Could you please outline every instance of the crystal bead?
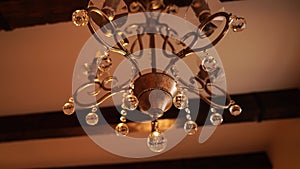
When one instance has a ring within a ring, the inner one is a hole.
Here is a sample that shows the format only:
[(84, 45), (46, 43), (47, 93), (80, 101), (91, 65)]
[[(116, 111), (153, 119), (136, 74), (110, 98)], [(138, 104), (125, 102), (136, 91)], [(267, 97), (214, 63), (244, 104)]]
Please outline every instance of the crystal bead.
[(185, 112), (188, 114), (190, 114), (190, 109), (189, 108), (185, 108)]
[(236, 116), (240, 115), (242, 111), (241, 107), (238, 105), (232, 105), (229, 109), (229, 110), (231, 114), (231, 115)]
[(213, 107), (211, 107), (210, 110), (212, 113), (216, 113), (218, 111)]
[(63, 110), (64, 114), (68, 115), (72, 115), (75, 111), (74, 103), (72, 102), (67, 102), (69, 103), (65, 103), (63, 107)]
[(87, 13), (87, 11), (82, 9), (83, 10), (77, 10), (73, 12), (72, 17), (73, 24), (76, 26), (85, 26), (87, 25), (89, 21), (89, 17)]
[(122, 116), (126, 116), (127, 114), (128, 113), (124, 110), (120, 110), (122, 111), (120, 112)]
[(167, 139), (165, 138), (163, 133), (158, 131), (153, 131), (155, 132), (151, 132), (147, 139), (147, 145), (151, 151), (156, 152), (160, 152), (164, 150), (166, 148), (167, 144)]
[(181, 93), (177, 93), (177, 94), (173, 99), (173, 103), (176, 108), (180, 109), (184, 109), (188, 107), (188, 99), (185, 94)]
[(129, 110), (135, 110), (137, 107), (139, 102), (136, 96), (132, 94), (127, 94), (123, 99), (122, 109), (123, 108)]
[(186, 117), (187, 120), (191, 120), (191, 115), (189, 114), (187, 114)]
[(126, 122), (126, 118), (123, 116), (121, 116), (120, 119), (121, 122)]
[(173, 65), (170, 70), (171, 70), (172, 75), (176, 78), (180, 77), (179, 76), (179, 72), (175, 65)]
[(246, 27), (246, 22), (245, 18), (234, 16), (233, 15), (231, 22), (231, 27), (234, 32), (239, 32), (243, 31)]
[(98, 115), (96, 113), (92, 112), (90, 114), (89, 112), (86, 116), (86, 123), (89, 125), (96, 125), (98, 122)]
[(115, 132), (117, 136), (126, 136), (129, 132), (129, 128), (127, 124), (123, 123), (119, 123), (115, 128)]
[(208, 72), (212, 72), (216, 69), (218, 65), (216, 60), (213, 56), (209, 55), (206, 55), (204, 59), (202, 61), (202, 65), (204, 70)]
[(213, 113), (210, 117), (210, 120), (213, 125), (216, 126), (220, 125), (223, 121), (223, 118), (221, 114), (217, 113)]
[(71, 97), (67, 100), (71, 103), (74, 103), (74, 99), (75, 98)]
[(103, 72), (106, 72), (110, 70), (112, 66), (112, 60), (109, 56), (103, 55), (102, 56), (102, 57), (97, 58), (97, 61), (98, 69)]
[(198, 127), (196, 123), (193, 121), (189, 120), (185, 122), (184, 127), (185, 132), (189, 135), (192, 135), (196, 134), (197, 130), (197, 126)]
[(94, 113), (97, 111), (97, 107), (93, 107), (92, 110), (93, 114)]

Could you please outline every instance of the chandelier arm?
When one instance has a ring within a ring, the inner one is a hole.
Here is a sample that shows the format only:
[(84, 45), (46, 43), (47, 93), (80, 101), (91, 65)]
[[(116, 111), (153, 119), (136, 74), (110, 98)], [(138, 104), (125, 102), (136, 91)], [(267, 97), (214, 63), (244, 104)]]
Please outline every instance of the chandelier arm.
[(163, 72), (165, 72), (169, 69), (181, 58), (181, 59), (185, 57), (185, 56), (190, 54), (193, 53), (193, 49), (192, 51), (188, 46), (187, 48), (183, 49), (174, 55), (178, 56), (170, 60), (169, 64), (167, 65)]
[[(204, 82), (201, 82), (203, 81), (197, 78), (199, 77), (195, 76), (196, 81), (202, 86), (205, 86), (201, 88), (200, 89), (202, 90), (199, 90), (199, 87), (196, 91), (195, 88), (188, 88), (188, 90), (189, 90), (196, 94), (199, 94), (200, 98), (204, 100), (207, 104), (209, 104), (213, 105), (213, 106), (218, 108), (225, 109), (229, 108), (231, 105), (235, 103), (231, 98), (229, 94), (224, 90), (220, 87), (219, 86), (212, 83), (208, 83), (204, 84)], [(212, 95), (212, 93), (208, 88), (207, 86), (208, 84), (215, 87), (216, 88), (222, 92), (226, 97), (226, 101), (225, 105), (221, 105), (214, 102), (203, 95), (201, 94), (204, 90), (207, 94)]]
[[(199, 36), (198, 35), (196, 32), (190, 32), (186, 34), (182, 37), (182, 38), (180, 42), (189, 47), (190, 48), (192, 48), (196, 43)], [(194, 37), (192, 41), (189, 45), (187, 45), (184, 43), (183, 42), (191, 37), (191, 36), (195, 36)]]
[[(173, 45), (168, 39), (170, 37), (166, 36), (165, 36), (161, 34), (161, 36), (164, 40), (163, 45), (163, 53), (166, 57), (170, 58), (176, 56), (175, 53), (175, 49)], [(167, 53), (167, 49), (166, 51), (167, 45), (171, 48), (171, 50), (172, 54)]]
[(75, 94), (73, 95), (74, 101), (78, 107), (79, 106), (81, 108), (87, 108), (85, 109), (92, 108), (95, 106), (98, 106), (111, 97), (116, 94), (120, 93), (124, 93), (126, 90), (123, 89), (118, 91), (113, 92), (109, 92), (103, 95), (103, 96), (96, 100), (96, 104), (85, 104), (78, 101), (77, 94)]
[[(144, 34), (137, 34), (137, 38), (134, 40), (130, 49), (130, 53), (135, 56), (135, 57), (139, 59), (140, 58), (142, 57), (143, 53), (143, 47), (142, 38)], [(138, 54), (133, 54), (134, 52), (134, 48), (137, 42), (138, 42), (139, 46), (139, 50), (140, 49)]]
[(226, 92), (225, 91), (226, 100), (228, 100), (226, 104), (224, 105), (218, 104), (209, 99), (207, 98), (209, 97), (207, 97), (202, 94), (201, 93), (200, 91), (194, 88), (187, 88), (189, 91), (200, 96), (201, 99), (209, 105), (211, 105), (216, 108), (224, 109), (228, 109), (229, 107), (235, 103), (234, 100), (231, 99), (230, 95)]
[[(211, 15), (203, 20), (198, 27), (198, 31), (202, 32), (202, 31), (208, 23), (209, 23), (214, 19), (219, 17), (223, 17), (227, 20), (226, 21), (225, 25), (222, 31), (218, 37), (213, 41), (207, 45), (206, 46), (194, 49), (192, 49), (196, 52), (199, 52), (210, 48), (216, 45), (227, 33), (229, 29), (229, 26), (232, 21), (231, 16), (232, 14), (224, 12), (219, 12), (212, 15)], [(199, 33), (198, 36), (201, 38), (199, 39), (203, 39)]]
[(127, 51), (124, 51), (120, 49), (115, 48), (111, 48), (110, 51), (121, 54), (122, 55), (126, 58), (130, 59), (129, 60), (133, 65), (137, 71), (140, 76), (141, 76), (141, 72), (137, 62), (133, 59), (132, 58), (131, 56), (130, 58), (131, 55), (132, 54)]
[(124, 43), (128, 42), (128, 40), (124, 35), (122, 31), (115, 31), (114, 34), (113, 38), (114, 36), (114, 41), (115, 41), (120, 50), (125, 51), (127, 54), (128, 50), (125, 48), (124, 47), (119, 41), (117, 37), (118, 35), (122, 37), (120, 38), (123, 38)]
[[(104, 46), (108, 48), (112, 48), (112, 46), (107, 43), (106, 42), (102, 40), (103, 39), (99, 36), (98, 35), (95, 29), (92, 25), (90, 20), (88, 23), (88, 27), (91, 33), (99, 43), (103, 44)], [(91, 12), (95, 12), (103, 17), (113, 28), (114, 29), (115, 29), (114, 24), (108, 19), (107, 15), (98, 8), (96, 7), (88, 7), (87, 11), (89, 16), (91, 16), (90, 14)]]

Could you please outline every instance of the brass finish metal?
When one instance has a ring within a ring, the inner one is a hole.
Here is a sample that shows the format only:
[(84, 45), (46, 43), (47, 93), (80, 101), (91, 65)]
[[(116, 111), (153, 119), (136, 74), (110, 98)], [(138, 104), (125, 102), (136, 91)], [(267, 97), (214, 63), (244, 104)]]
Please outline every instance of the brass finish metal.
[(150, 116), (154, 118), (158, 118), (162, 116), (165, 111), (169, 110), (172, 106), (172, 99), (176, 93), (177, 92), (176, 83), (174, 79), (170, 76), (166, 74), (156, 72), (154, 73), (149, 73), (141, 76), (137, 79), (135, 80), (134, 87), (134, 94), (138, 97), (139, 101), (139, 107), (141, 111)]

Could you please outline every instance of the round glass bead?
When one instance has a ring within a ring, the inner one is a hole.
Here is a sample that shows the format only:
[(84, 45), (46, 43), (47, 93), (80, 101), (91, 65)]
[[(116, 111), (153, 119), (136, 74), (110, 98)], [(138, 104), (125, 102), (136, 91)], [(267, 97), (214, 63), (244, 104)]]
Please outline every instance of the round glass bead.
[(132, 94), (127, 94), (123, 99), (122, 109), (123, 108), (129, 110), (135, 110), (137, 107), (139, 102), (136, 96)]
[(196, 123), (193, 121), (189, 120), (185, 122), (184, 127), (185, 132), (189, 135), (192, 135), (196, 134), (197, 130), (197, 126), (198, 127)]
[(103, 55), (102, 56), (102, 57), (97, 58), (97, 61), (98, 69), (103, 72), (106, 72), (110, 70), (112, 66), (112, 60), (109, 56)]
[(216, 71), (216, 69), (218, 65), (216, 60), (213, 56), (209, 55), (206, 55), (204, 59), (202, 61), (202, 66), (205, 71), (209, 72), (213, 72), (215, 69)]
[(160, 152), (164, 150), (166, 148), (167, 144), (167, 139), (165, 138), (163, 133), (158, 131), (153, 131), (155, 132), (151, 132), (147, 139), (147, 145), (150, 150), (154, 152)]
[(189, 108), (185, 108), (185, 112), (188, 114), (190, 114), (190, 109)]
[(231, 115), (236, 116), (240, 115), (242, 111), (241, 107), (238, 105), (232, 105), (229, 109), (229, 110), (231, 114)]
[(86, 123), (89, 125), (96, 125), (98, 122), (98, 115), (96, 113), (92, 112), (90, 114), (89, 112), (86, 116)]
[(188, 107), (188, 99), (185, 94), (181, 93), (177, 93), (177, 94), (173, 99), (173, 103), (176, 108), (180, 109), (184, 109)]
[(119, 123), (115, 128), (115, 132), (117, 136), (126, 136), (129, 132), (129, 128), (127, 124), (123, 123)]
[(223, 121), (223, 118), (221, 114), (217, 113), (213, 113), (210, 117), (210, 120), (213, 125), (216, 126), (220, 125)]
[(92, 110), (93, 114), (94, 113), (97, 111), (97, 107), (93, 107)]
[(121, 116), (120, 119), (121, 122), (126, 122), (126, 118), (123, 116)]
[(171, 70), (172, 75), (176, 78), (180, 77), (179, 76), (179, 72), (177, 68), (176, 69), (176, 65), (173, 65), (170, 70)]
[(239, 32), (243, 31), (246, 27), (246, 22), (245, 18), (234, 16), (233, 15), (231, 22), (231, 27), (234, 32)]
[(68, 101), (72, 103), (74, 102), (74, 98), (72, 97), (70, 97)]
[(210, 110), (212, 113), (216, 113), (218, 111), (213, 107), (211, 107)]
[(74, 103), (72, 102), (67, 102), (69, 103), (65, 103), (63, 106), (63, 110), (64, 114), (69, 115), (73, 114), (75, 111)]
[(87, 25), (89, 21), (89, 17), (87, 13), (87, 11), (82, 9), (83, 10), (77, 10), (73, 12), (72, 17), (72, 21), (75, 26), (85, 26)]
[(124, 110), (120, 110), (122, 111), (120, 112), (122, 116), (126, 116), (127, 114), (128, 113)]
[(191, 120), (191, 115), (189, 114), (187, 114), (186, 117), (187, 120)]

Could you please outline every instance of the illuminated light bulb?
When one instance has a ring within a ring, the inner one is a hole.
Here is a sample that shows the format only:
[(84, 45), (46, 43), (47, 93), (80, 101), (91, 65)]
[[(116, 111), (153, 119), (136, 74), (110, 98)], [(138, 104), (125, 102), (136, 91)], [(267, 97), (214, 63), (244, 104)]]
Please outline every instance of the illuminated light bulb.
[(151, 151), (156, 152), (161, 152), (166, 148), (167, 144), (167, 139), (165, 138), (163, 133), (158, 131), (154, 131), (152, 132), (151, 132), (147, 139), (147, 145)]

